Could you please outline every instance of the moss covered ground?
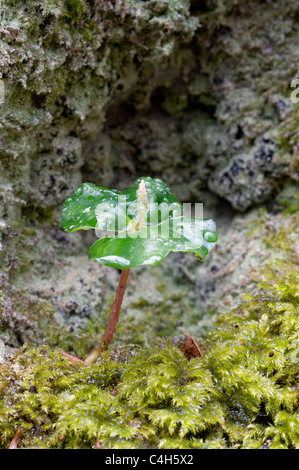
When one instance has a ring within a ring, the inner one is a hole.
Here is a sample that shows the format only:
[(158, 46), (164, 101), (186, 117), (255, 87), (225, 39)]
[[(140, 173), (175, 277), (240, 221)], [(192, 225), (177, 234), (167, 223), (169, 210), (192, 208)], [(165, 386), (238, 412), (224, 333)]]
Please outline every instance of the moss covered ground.
[[(216, 324), (200, 344), (204, 356), (187, 359), (173, 338), (161, 338), (159, 344), (149, 346), (130, 344), (125, 340), (104, 354), (94, 366), (81, 363), (74, 365), (58, 349), (44, 345), (38, 348), (26, 345), (0, 367), (1, 387), (0, 438), (2, 447), (7, 447), (19, 428), (22, 432), (20, 447), (67, 448), (256, 448), (299, 448), (298, 378), (299, 374), (299, 296), (298, 292), (299, 270), (298, 242), (289, 234), (282, 230), (270, 240), (285, 253), (283, 257), (273, 258), (260, 270), (252, 273), (255, 284), (254, 292), (246, 294), (237, 307), (218, 316)], [(291, 215), (290, 225), (298, 226), (298, 215)], [(139, 326), (137, 334), (143, 334)]]

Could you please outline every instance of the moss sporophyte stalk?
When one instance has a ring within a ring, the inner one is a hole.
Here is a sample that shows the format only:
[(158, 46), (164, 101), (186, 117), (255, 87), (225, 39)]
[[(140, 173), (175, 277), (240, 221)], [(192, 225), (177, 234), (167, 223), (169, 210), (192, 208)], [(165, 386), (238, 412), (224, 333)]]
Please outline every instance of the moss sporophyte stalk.
[(121, 273), (115, 300), (112, 307), (108, 325), (97, 347), (90, 353), (85, 362), (94, 363), (103, 351), (107, 349), (115, 331), (130, 269), (136, 266), (161, 264), (169, 252), (194, 252), (202, 261), (215, 245), (217, 240), (216, 225), (212, 219), (192, 218), (191, 214), (187, 213), (183, 204), (174, 197), (165, 183), (161, 180), (148, 177), (142, 177), (135, 181), (131, 188), (121, 191), (99, 187), (91, 183), (83, 183), (77, 188), (72, 196), (66, 199), (63, 207), (61, 224), (64, 230), (71, 232), (79, 230), (93, 229), (99, 231), (105, 231), (105, 235), (93, 244), (89, 251), (89, 259), (95, 259), (104, 265), (120, 269)]

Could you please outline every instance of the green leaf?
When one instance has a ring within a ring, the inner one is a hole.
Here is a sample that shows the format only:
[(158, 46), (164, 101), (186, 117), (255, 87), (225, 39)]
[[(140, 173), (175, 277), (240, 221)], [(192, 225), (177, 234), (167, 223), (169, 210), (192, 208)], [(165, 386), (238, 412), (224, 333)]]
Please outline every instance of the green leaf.
[[(124, 230), (127, 226), (137, 215), (138, 210), (137, 205), (137, 193), (141, 179), (145, 182), (148, 206), (152, 203), (172, 205), (174, 210), (181, 211), (182, 205), (171, 193), (169, 189), (161, 179), (153, 179), (149, 177), (144, 177), (135, 181), (131, 188), (124, 191), (113, 190), (97, 186), (91, 183), (84, 183), (77, 187), (73, 195), (65, 200), (63, 207), (61, 223), (62, 227), (65, 231), (71, 232), (82, 229), (96, 229), (110, 231), (115, 231)], [(118, 226), (122, 218), (125, 222), (123, 227)], [(148, 221), (150, 218), (150, 211), (148, 211)]]
[[(99, 240), (90, 248), (89, 255), (89, 259), (96, 259), (102, 264), (115, 267), (120, 269), (136, 267), (142, 265), (156, 265), (161, 263), (170, 251), (177, 252), (181, 251), (186, 252), (193, 252), (203, 259), (215, 245), (217, 239), (215, 222), (211, 220), (193, 220), (182, 217), (172, 218), (172, 223), (165, 221), (155, 226), (148, 226), (136, 232), (128, 232), (125, 238), (118, 235), (112, 238), (106, 237)], [(169, 228), (169, 232), (167, 233), (167, 228)]]
[(95, 229), (111, 231), (111, 235), (100, 239), (90, 248), (89, 259), (96, 259), (102, 264), (120, 269), (130, 268), (142, 265), (153, 265), (160, 264), (170, 251), (195, 252), (202, 260), (215, 245), (217, 240), (216, 226), (213, 220), (192, 219), (184, 216), (183, 211), (183, 206), (171, 193), (169, 189), (162, 180), (147, 177), (136, 180), (132, 187), (124, 191), (119, 191), (98, 187), (90, 183), (85, 183), (79, 186), (73, 195), (65, 201), (62, 217), (62, 227), (67, 231), (73, 231), (81, 229)]

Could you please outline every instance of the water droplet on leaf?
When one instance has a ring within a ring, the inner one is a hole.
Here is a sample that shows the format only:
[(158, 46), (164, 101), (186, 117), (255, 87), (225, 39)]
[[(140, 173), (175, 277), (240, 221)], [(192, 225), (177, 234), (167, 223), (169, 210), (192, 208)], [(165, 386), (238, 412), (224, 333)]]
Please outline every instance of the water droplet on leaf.
[(211, 232), (205, 232), (204, 237), (205, 240), (209, 242), (213, 242), (216, 241), (217, 237), (216, 239), (216, 234)]

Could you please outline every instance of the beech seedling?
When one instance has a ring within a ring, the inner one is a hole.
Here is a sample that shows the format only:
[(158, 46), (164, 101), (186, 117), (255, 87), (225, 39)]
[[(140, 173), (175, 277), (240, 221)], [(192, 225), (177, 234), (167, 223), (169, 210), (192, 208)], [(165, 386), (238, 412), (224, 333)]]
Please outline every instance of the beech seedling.
[(165, 183), (160, 179), (153, 179), (149, 177), (143, 177), (136, 180), (130, 189), (121, 191), (99, 187), (91, 183), (84, 183), (77, 187), (73, 195), (66, 199), (63, 206), (61, 225), (64, 230), (70, 232), (80, 230), (95, 229), (101, 236), (91, 247), (89, 251), (89, 259), (95, 259), (102, 264), (121, 270), (120, 278), (115, 300), (112, 307), (108, 325), (97, 347), (90, 354), (84, 362), (94, 363), (103, 351), (107, 349), (115, 331), (130, 269), (139, 266), (160, 264), (170, 252), (194, 252), (202, 261), (217, 243), (216, 223), (211, 219), (193, 218), (187, 214), (183, 204), (174, 197)]

